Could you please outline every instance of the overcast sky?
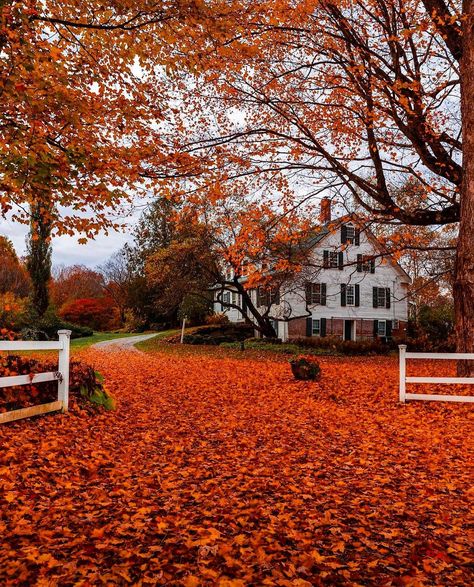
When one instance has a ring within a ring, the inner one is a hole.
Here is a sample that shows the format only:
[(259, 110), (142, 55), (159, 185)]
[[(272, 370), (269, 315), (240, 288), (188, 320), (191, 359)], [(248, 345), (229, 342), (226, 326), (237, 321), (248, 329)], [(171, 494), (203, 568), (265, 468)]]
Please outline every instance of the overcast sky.
[[(114, 232), (107, 235), (100, 235), (94, 240), (85, 245), (78, 244), (77, 238), (66, 236), (53, 239), (53, 265), (64, 265), (81, 264), (90, 267), (94, 267), (101, 264), (126, 243), (132, 240), (130, 232), (133, 225), (137, 219), (132, 217), (129, 222), (130, 228), (128, 231), (120, 233)], [(24, 255), (26, 250), (25, 239), (27, 233), (28, 227), (8, 220), (0, 219), (0, 234), (7, 236), (11, 239), (19, 256)]]

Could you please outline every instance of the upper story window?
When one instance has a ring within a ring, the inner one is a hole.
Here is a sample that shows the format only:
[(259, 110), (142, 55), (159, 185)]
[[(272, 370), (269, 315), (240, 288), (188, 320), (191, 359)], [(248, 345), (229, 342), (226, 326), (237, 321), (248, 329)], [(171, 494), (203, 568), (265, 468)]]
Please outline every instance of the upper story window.
[(341, 306), (353, 306), (360, 307), (360, 284), (346, 284), (342, 283), (341, 286)]
[(341, 270), (343, 269), (343, 265), (344, 261), (343, 256), (343, 251), (335, 251), (323, 250), (323, 268), (337, 268)]
[(357, 254), (357, 272), (375, 273), (375, 262), (374, 258), (368, 255)]
[(347, 285), (346, 288), (346, 305), (349, 306), (354, 306), (355, 304), (355, 290), (354, 285)]
[(257, 307), (264, 306), (268, 307), (273, 304), (278, 305), (280, 302), (280, 297), (279, 290), (275, 288), (266, 288), (260, 285), (257, 289)]
[(327, 287), (325, 283), (312, 283), (308, 282), (306, 285), (306, 301), (307, 305), (326, 305), (326, 293)]
[(373, 287), (373, 308), (390, 308), (391, 304), (391, 293), (390, 288), (380, 287)]
[(224, 292), (222, 295), (222, 302), (225, 303), (230, 303), (230, 292)]
[(341, 244), (353, 244), (358, 246), (360, 243), (360, 231), (352, 224), (345, 224), (341, 226)]

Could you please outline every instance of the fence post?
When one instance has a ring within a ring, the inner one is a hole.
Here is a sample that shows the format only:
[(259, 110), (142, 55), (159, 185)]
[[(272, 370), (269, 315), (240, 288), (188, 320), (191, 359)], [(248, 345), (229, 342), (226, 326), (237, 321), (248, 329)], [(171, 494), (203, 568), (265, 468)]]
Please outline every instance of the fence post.
[(399, 345), (399, 401), (404, 404), (406, 400), (406, 358), (405, 354), (406, 354), (407, 345)]
[(183, 344), (184, 342), (185, 329), (186, 321), (186, 317), (183, 318), (181, 333), (180, 343)]
[(62, 401), (62, 411), (64, 412), (68, 410), (69, 389), (69, 373), (70, 351), (70, 342), (71, 330), (59, 330), (58, 333), (59, 341), (62, 342), (62, 347), (59, 351), (58, 369), (61, 374), (62, 378), (58, 383), (58, 401)]

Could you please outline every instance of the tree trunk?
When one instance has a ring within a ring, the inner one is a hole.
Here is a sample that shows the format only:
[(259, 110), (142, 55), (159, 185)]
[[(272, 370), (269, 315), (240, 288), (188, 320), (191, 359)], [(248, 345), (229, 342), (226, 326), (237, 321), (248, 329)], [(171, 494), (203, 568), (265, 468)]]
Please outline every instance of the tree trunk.
[[(461, 103), (463, 147), (463, 179), (461, 189), (461, 207), (459, 231), (456, 259), (454, 290), (456, 325), (456, 335), (457, 351), (474, 353), (474, 0), (463, 0), (463, 11), (465, 18), (463, 25), (463, 54), (461, 64)], [(458, 361), (458, 375), (466, 376), (474, 375), (474, 361)]]
[(32, 286), (32, 304), (34, 309), (40, 318), (45, 314), (49, 304), (49, 285), (51, 277), (51, 245), (50, 241), (51, 233), (51, 216), (48, 208), (49, 202), (45, 202), (41, 197), (31, 205), (31, 212), (30, 231), (28, 243), (27, 269), (31, 278)]

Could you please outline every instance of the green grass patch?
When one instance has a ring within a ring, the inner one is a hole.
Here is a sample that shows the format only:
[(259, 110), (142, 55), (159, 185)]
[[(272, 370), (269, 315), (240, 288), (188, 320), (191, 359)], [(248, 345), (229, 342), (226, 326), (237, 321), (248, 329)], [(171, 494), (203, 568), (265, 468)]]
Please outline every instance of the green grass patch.
[(143, 352), (151, 352), (162, 348), (162, 339), (169, 336), (173, 336), (181, 332), (181, 329), (172, 329), (164, 331), (158, 333), (152, 338), (139, 342), (134, 345), (137, 349)]
[(71, 340), (71, 350), (81, 350), (89, 347), (94, 344), (101, 342), (122, 338), (137, 336), (137, 334), (127, 333), (98, 332), (91, 336), (79, 338)]

